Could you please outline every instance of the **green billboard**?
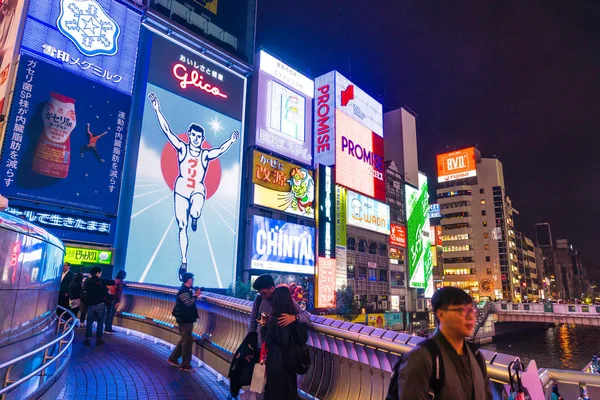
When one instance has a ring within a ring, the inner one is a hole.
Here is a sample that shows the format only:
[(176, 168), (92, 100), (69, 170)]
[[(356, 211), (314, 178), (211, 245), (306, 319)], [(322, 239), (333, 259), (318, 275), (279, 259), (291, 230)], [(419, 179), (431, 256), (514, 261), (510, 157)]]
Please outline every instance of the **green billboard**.
[(409, 287), (426, 289), (426, 296), (430, 298), (433, 290), (432, 280), (433, 262), (430, 248), (431, 242), (429, 235), (429, 202), (427, 178), (424, 174), (419, 173), (419, 189), (406, 185), (407, 236)]

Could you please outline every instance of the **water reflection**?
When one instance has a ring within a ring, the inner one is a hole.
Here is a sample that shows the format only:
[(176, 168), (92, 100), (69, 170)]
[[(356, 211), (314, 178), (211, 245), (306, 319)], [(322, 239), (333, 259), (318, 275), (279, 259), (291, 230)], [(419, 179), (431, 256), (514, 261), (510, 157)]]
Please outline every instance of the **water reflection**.
[(523, 362), (528, 363), (531, 359), (535, 359), (539, 367), (564, 369), (581, 370), (589, 363), (593, 354), (600, 351), (600, 327), (565, 325), (556, 326), (544, 330), (524, 333), (500, 339), (495, 343), (483, 346), (484, 348), (494, 351), (519, 356)]

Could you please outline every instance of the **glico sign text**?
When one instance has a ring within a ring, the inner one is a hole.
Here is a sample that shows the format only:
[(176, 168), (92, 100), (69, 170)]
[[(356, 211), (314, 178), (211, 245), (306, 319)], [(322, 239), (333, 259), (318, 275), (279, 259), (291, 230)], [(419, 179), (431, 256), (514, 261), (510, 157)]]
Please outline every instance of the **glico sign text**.
[(218, 97), (227, 98), (228, 96), (221, 92), (220, 88), (216, 86), (212, 86), (211, 84), (204, 82), (204, 77), (199, 71), (194, 69), (189, 73), (186, 66), (180, 63), (178, 63), (173, 66), (172, 72), (174, 77), (179, 80), (179, 85), (182, 89), (186, 89), (190, 85)]

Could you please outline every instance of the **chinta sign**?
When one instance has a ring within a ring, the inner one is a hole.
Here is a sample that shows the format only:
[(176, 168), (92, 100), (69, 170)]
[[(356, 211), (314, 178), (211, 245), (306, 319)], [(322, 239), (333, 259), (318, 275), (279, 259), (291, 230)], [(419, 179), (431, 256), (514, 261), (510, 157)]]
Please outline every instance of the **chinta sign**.
[(315, 244), (315, 228), (254, 215), (253, 220), (252, 251), (251, 268), (274, 271), (309, 274), (314, 274), (315, 258), (314, 248)]

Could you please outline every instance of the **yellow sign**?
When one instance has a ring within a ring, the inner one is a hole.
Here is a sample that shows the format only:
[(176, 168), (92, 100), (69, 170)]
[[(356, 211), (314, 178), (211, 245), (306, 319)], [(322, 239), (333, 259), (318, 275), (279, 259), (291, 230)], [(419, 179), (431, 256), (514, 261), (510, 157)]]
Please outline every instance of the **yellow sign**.
[(65, 253), (64, 262), (68, 262), (72, 265), (82, 265), (86, 263), (93, 264), (112, 265), (112, 251), (108, 251), (93, 249), (85, 248), (65, 247)]
[(258, 151), (254, 151), (253, 166), (254, 204), (305, 217), (314, 218), (315, 185), (312, 172), (307, 169)]

